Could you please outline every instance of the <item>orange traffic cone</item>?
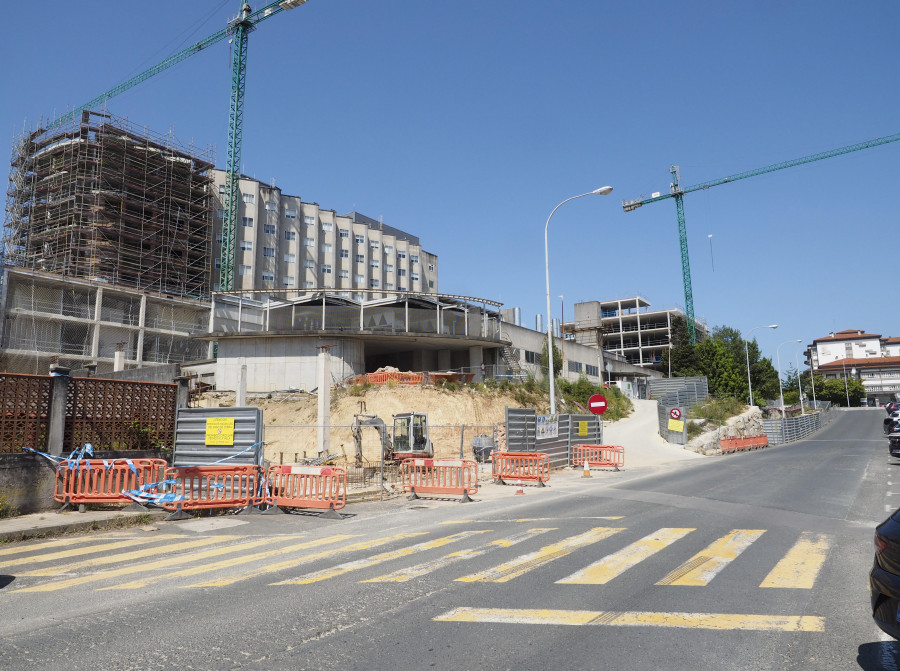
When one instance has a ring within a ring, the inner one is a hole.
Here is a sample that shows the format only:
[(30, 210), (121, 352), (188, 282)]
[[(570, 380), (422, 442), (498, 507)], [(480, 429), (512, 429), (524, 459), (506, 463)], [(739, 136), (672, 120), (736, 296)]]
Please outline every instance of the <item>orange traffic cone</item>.
[(515, 492), (515, 495), (524, 495), (524, 491), (523, 487), (522, 482), (521, 480), (518, 480), (517, 484), (517, 488)]
[(591, 474), (588, 462), (586, 458), (584, 461), (583, 478), (590, 478)]

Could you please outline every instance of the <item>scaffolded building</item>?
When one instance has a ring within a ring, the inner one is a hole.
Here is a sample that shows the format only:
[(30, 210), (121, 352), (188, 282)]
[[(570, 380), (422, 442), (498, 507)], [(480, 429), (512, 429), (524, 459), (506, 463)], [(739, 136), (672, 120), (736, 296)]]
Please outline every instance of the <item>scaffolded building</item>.
[(10, 265), (74, 278), (201, 300), (209, 298), (212, 218), (212, 149), (201, 154), (179, 145), (173, 138), (153, 135), (111, 115), (86, 110), (68, 124), (23, 135), (15, 144), (11, 167), (4, 233), (4, 261)]

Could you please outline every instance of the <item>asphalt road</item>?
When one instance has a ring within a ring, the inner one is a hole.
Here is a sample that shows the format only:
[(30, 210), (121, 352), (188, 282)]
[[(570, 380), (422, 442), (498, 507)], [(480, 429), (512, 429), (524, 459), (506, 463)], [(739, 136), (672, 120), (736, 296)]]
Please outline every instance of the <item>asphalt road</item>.
[(439, 669), (635, 669), (699, 670), (900, 669), (900, 647), (882, 637), (870, 618), (867, 586), (874, 526), (900, 503), (900, 464), (889, 458), (882, 430), (883, 409), (842, 411), (813, 439), (760, 451), (685, 462), (657, 469), (552, 479), (550, 488), (517, 496), (492, 484), (470, 505), (446, 500), (394, 501), (348, 506), (345, 520), (323, 520), (314, 515), (213, 517), (140, 529), (0, 546), (0, 668), (17, 670), (136, 669)]

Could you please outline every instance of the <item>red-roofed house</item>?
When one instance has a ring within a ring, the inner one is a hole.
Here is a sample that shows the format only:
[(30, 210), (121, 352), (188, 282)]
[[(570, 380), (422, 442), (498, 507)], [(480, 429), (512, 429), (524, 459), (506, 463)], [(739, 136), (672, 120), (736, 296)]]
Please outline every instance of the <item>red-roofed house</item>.
[(839, 379), (846, 376), (860, 380), (866, 388), (869, 402), (877, 402), (895, 400), (900, 392), (900, 337), (883, 337), (879, 334), (871, 334), (857, 328), (830, 334), (814, 340), (807, 350), (807, 362), (815, 372), (826, 378)]

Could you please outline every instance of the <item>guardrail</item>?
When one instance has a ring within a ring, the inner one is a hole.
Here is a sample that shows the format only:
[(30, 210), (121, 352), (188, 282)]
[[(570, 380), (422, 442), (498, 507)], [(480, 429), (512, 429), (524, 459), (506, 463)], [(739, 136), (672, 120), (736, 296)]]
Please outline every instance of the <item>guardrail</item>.
[(526, 481), (538, 482), (538, 486), (543, 486), (550, 479), (550, 455), (545, 453), (509, 452), (495, 452), (491, 455), (492, 465), (492, 477), (497, 484), (506, 484), (505, 480)]
[(477, 461), (465, 459), (432, 459), (410, 458), (401, 462), (401, 478), (403, 490), (411, 493), (409, 500), (417, 499), (419, 493), (462, 495), (462, 502), (471, 502), (470, 494), (476, 493), (478, 489)]

